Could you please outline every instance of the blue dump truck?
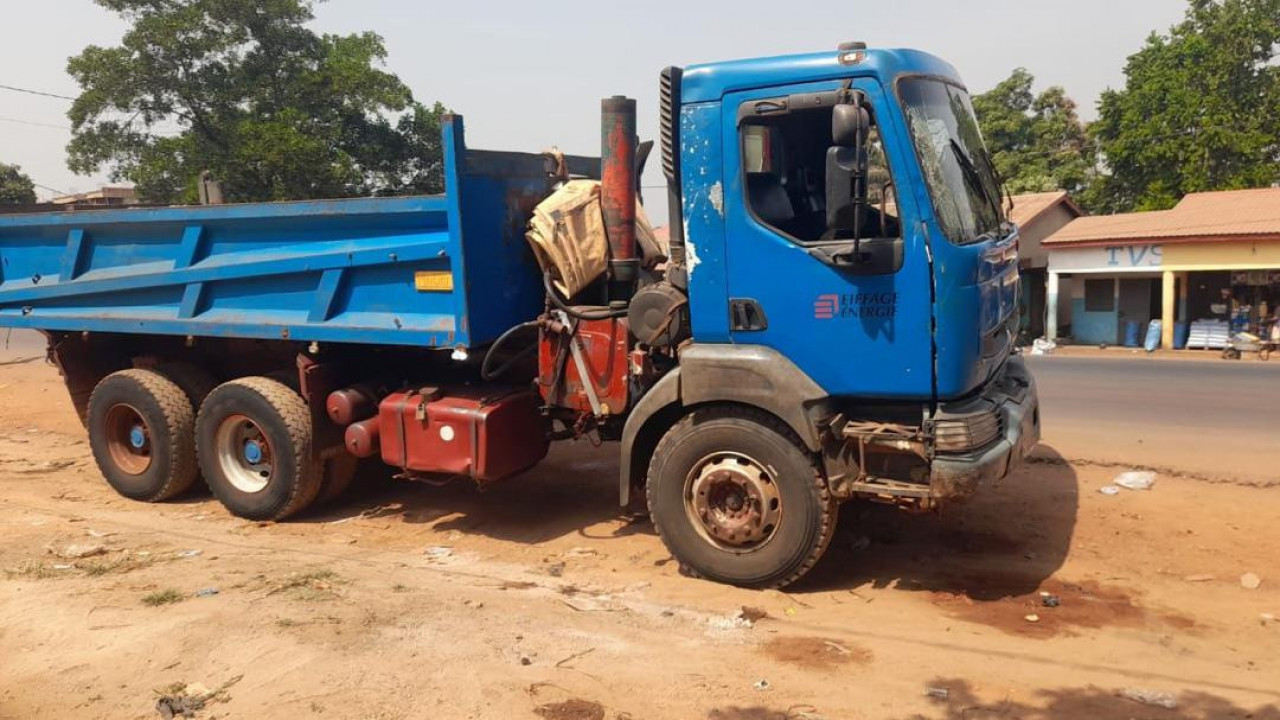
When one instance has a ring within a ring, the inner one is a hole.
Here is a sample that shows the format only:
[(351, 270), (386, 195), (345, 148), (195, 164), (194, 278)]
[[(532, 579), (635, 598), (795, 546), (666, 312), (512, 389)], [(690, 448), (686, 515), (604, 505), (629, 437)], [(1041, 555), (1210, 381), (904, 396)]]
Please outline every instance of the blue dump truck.
[[(849, 43), (822, 53), (668, 68), (661, 73), (660, 155), (669, 195), (669, 245), (637, 243), (637, 180), (647, 149), (635, 136), (635, 101), (617, 97), (603, 101), (601, 159), (468, 150), (459, 116), (443, 126), (445, 195), (439, 196), (0, 215), (0, 325), (41, 330), (87, 430), (94, 458), (115, 491), (142, 502), (164, 501), (203, 481), (233, 515), (280, 520), (341, 494), (362, 458), (378, 459), (407, 479), (469, 478), (482, 485), (515, 476), (544, 458), (550, 441), (583, 438), (620, 443), (620, 504), (649, 513), (664, 544), (690, 574), (745, 587), (777, 587), (796, 581), (816, 563), (833, 536), (839, 503), (858, 499), (929, 511), (1008, 474), (1039, 438), (1037, 387), (1014, 346), (1018, 285), (1018, 239), (966, 92), (954, 67), (928, 54)], [(594, 178), (608, 248), (605, 271), (566, 298), (559, 268), (543, 263), (525, 237), (536, 209), (561, 187)]]

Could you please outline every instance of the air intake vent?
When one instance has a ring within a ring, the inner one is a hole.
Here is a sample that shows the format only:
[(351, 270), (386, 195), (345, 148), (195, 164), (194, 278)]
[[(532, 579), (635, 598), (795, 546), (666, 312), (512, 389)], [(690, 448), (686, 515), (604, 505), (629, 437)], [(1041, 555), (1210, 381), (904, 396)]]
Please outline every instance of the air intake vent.
[(683, 71), (678, 67), (669, 67), (661, 72), (660, 89), (661, 107), (660, 128), (663, 171), (669, 183), (677, 183), (679, 179), (679, 116), (681, 102), (680, 89)]

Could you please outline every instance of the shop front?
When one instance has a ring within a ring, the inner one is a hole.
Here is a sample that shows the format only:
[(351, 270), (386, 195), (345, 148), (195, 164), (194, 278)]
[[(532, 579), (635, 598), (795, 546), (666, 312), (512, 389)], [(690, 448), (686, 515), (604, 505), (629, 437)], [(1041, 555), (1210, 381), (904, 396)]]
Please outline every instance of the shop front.
[[(1046, 336), (1055, 340), (1065, 334), (1078, 344), (1138, 344), (1150, 321), (1163, 318), (1163, 246), (1156, 244), (1128, 244), (1055, 249), (1050, 252), (1047, 297)], [(1175, 287), (1173, 296), (1178, 298), (1181, 288)]]
[(1049, 252), (1045, 335), (1051, 339), (1066, 337), (1079, 344), (1139, 344), (1157, 321), (1161, 346), (1167, 348), (1217, 348), (1242, 331), (1270, 338), (1280, 310), (1280, 188), (1189, 195), (1173, 210), (1078, 219), (1043, 242)]

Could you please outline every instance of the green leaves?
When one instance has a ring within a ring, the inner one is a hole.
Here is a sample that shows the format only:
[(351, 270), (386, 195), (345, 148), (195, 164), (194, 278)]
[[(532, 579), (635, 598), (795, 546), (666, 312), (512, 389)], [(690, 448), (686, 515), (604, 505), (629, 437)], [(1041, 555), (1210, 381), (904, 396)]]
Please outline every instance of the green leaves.
[(1165, 35), (1154, 33), (1127, 62), (1125, 88), (1106, 91), (1099, 100), (1099, 119), (1086, 127), (1077, 117), (1075, 105), (1060, 87), (1050, 88), (1033, 98), (1031, 74), (1020, 68), (991, 91), (973, 98), (976, 110), (997, 166), (1014, 192), (1067, 189), (1091, 212), (1108, 213), (1172, 208), (1188, 192), (1266, 187), (1280, 181), (1280, 0), (1190, 0), (1186, 19)]
[(441, 105), (430, 110), (414, 102), (410, 90), (394, 75), (379, 68), (387, 56), (381, 38), (373, 33), (318, 36), (304, 25), (313, 18), (311, 0), (95, 0), (132, 24), (118, 48), (89, 47), (68, 62), (68, 71), (84, 89), (70, 111), (74, 137), (68, 148), (70, 168), (83, 175), (107, 168), (114, 180), (133, 181), (142, 197), (151, 202), (194, 202), (196, 178), (207, 168), (221, 181), (228, 201), (269, 201), (413, 192), (442, 185), (439, 139), (424, 140), (419, 134), (433, 126), (438, 133)]
[(1032, 93), (1034, 78), (1026, 69), (1018, 68), (1004, 81), (988, 92), (974, 97), (974, 105), (988, 148), (991, 152), (997, 169), (1005, 180), (1011, 193), (1041, 192), (1062, 189), (1078, 194), (1087, 187), (1096, 173), (1096, 155), (1078, 116), (1075, 103), (1061, 87), (1050, 87), (1037, 96)]
[(1280, 181), (1280, 67), (1275, 62), (1280, 40), (1280, 0), (1191, 0), (1186, 19), (1166, 35), (1152, 34), (1142, 49), (1127, 60), (1125, 88), (1104, 93), (1099, 105), (1099, 118), (1090, 130), (1101, 146), (1110, 173), (1090, 193), (1096, 205), (1108, 211), (1165, 209), (1190, 192), (1264, 187)]
[(0, 204), (34, 204), (37, 200), (33, 182), (30, 177), (24, 174), (18, 166), (0, 163)]

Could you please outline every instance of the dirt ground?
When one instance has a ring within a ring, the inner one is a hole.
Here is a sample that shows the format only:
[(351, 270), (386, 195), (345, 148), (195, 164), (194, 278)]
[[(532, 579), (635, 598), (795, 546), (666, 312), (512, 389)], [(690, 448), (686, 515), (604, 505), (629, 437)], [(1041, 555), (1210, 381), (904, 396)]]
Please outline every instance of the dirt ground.
[[(1151, 491), (1100, 495), (1116, 469), (1044, 461), (1031, 465), (975, 500), (939, 516), (912, 516), (884, 508), (846, 507), (832, 549), (810, 578), (785, 592), (738, 590), (682, 577), (647, 523), (629, 523), (616, 512), (616, 448), (560, 447), (534, 472), (481, 492), (462, 484), (438, 487), (397, 483), (367, 473), (360, 491), (294, 522), (267, 525), (232, 518), (206, 494), (162, 505), (136, 504), (113, 495), (98, 473), (55, 370), (39, 362), (15, 362), (0, 363), (0, 718), (156, 718), (158, 703), (207, 698), (199, 718), (549, 718), (555, 720), (941, 718), (1280, 718), (1280, 624), (1265, 617), (1280, 614), (1280, 489), (1162, 476)], [(1169, 709), (1125, 697), (1143, 695), (1177, 703)], [(1246, 572), (1262, 578), (1257, 590), (1241, 587)]]

